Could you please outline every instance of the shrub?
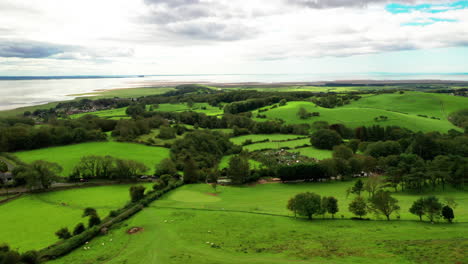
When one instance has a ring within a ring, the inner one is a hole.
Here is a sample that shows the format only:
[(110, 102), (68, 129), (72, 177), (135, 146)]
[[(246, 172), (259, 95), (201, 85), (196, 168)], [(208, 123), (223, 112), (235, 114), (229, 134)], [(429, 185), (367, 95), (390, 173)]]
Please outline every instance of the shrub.
[(71, 234), (68, 229), (69, 228), (62, 228), (58, 230), (55, 234), (58, 238), (63, 239), (67, 239), (73, 236)]
[(328, 149), (332, 150), (333, 146), (339, 145), (342, 143), (342, 139), (340, 135), (335, 131), (327, 129), (321, 129), (312, 134), (311, 139), (311, 144), (315, 147), (316, 147), (320, 149)]
[(88, 223), (88, 227), (90, 228), (94, 226), (99, 225), (101, 222), (101, 218), (100, 220), (99, 216), (95, 215), (91, 215), (91, 217), (89, 219)]
[(83, 223), (80, 223), (76, 225), (73, 232), (73, 235), (78, 235), (84, 232), (86, 229)]
[(145, 187), (143, 186), (131, 186), (129, 190), (130, 192), (131, 201), (134, 202), (136, 202), (142, 199), (145, 195)]

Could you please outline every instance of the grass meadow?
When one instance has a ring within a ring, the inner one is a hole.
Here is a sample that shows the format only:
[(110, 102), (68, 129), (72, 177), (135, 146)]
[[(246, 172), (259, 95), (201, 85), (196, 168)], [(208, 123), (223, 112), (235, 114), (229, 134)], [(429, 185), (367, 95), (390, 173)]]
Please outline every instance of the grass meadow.
[[(287, 105), (272, 109), (262, 113), (269, 119), (282, 119), (289, 123), (295, 124), (306, 123), (312, 123), (316, 121), (326, 121), (331, 124), (336, 123), (341, 123), (349, 127), (367, 126), (376, 125), (386, 126), (395, 125), (407, 128), (414, 131), (421, 131), (425, 132), (434, 131), (446, 132), (451, 129), (460, 130), (446, 119), (440, 119), (440, 120), (422, 117), (412, 114), (406, 114), (375, 108), (365, 108), (354, 106), (354, 102), (345, 107), (332, 108), (332, 109), (320, 107), (311, 102), (298, 101), (288, 102)], [(306, 120), (301, 119), (296, 115), (301, 106), (310, 112), (319, 112), (320, 116), (316, 117), (312, 117)], [(374, 121), (374, 118), (380, 116), (388, 116), (388, 121)], [(256, 118), (257, 121), (266, 120)]]
[[(13, 248), (23, 251), (34, 249), (40, 249), (56, 242), (58, 239), (54, 234), (57, 230), (63, 227), (67, 227), (72, 231), (75, 225), (81, 222), (87, 225), (87, 219), (81, 217), (84, 208), (89, 207), (95, 208), (101, 218), (107, 216), (110, 211), (120, 208), (130, 200), (129, 191), (130, 184), (81, 188), (36, 194), (28, 194), (7, 203), (0, 205), (0, 232), (2, 236), (0, 239), (0, 243), (6, 242)], [(144, 184), (148, 189), (151, 188), (151, 184)]]
[[(408, 206), (421, 195), (407, 194), (395, 194), (401, 205), (401, 220), (386, 221), (382, 220), (362, 221), (341, 219), (341, 214), (348, 218), (347, 204), (352, 198), (345, 198), (345, 189), (352, 185), (352, 181), (329, 183), (287, 184), (274, 183), (244, 187), (229, 187), (219, 186), (216, 195), (212, 195), (213, 189), (206, 184), (186, 185), (170, 193), (127, 221), (112, 229), (108, 235), (99, 237), (88, 244), (90, 250), (78, 249), (70, 254), (50, 263), (85, 263), (222, 263), (308, 263), (465, 263), (468, 259), (465, 252), (468, 248), (468, 209), (467, 205), (468, 193), (459, 191), (436, 192), (441, 198), (446, 195), (455, 196), (459, 205), (455, 211), (457, 221), (452, 224), (419, 222), (416, 217), (407, 213)], [(340, 211), (335, 220), (325, 219), (318, 217), (311, 221), (300, 218), (294, 218), (286, 209), (287, 200), (297, 192), (310, 191), (325, 195), (335, 195), (339, 201)], [(129, 236), (125, 231), (132, 227), (142, 227), (143, 231)]]
[(34, 150), (17, 152), (15, 154), (19, 159), (25, 162), (32, 162), (36, 160), (43, 160), (57, 163), (63, 167), (62, 175), (67, 176), (71, 173), (75, 165), (80, 161), (81, 157), (89, 155), (95, 155), (102, 156), (109, 155), (116, 158), (136, 160), (145, 164), (149, 169), (148, 173), (152, 173), (155, 165), (165, 158), (169, 157), (169, 149), (161, 147), (153, 147), (132, 143), (110, 142), (91, 142), (72, 145), (46, 148)]

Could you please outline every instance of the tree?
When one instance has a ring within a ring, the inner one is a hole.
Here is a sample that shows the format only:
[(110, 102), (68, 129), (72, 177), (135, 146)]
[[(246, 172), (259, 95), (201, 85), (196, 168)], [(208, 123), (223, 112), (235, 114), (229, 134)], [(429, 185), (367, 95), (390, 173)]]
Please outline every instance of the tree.
[(444, 218), (445, 219), (450, 223), (452, 223), (452, 221), (454, 217), (454, 213), (452, 208), (447, 205), (442, 208), (442, 215)]
[(422, 198), (417, 199), (419, 200), (414, 201), (410, 209), (409, 208), (409, 212), (415, 215), (419, 216), (420, 221), (422, 221), (422, 217), (424, 214), (424, 199)]
[(0, 161), (0, 172), (4, 172), (3, 173), (8, 171), (8, 167), (6, 163), (1, 160)]
[(187, 105), (189, 108), (193, 108), (194, 104), (193, 100), (192, 99), (188, 99), (187, 101)]
[(390, 215), (394, 212), (399, 210), (400, 208), (398, 204), (398, 200), (392, 197), (390, 193), (391, 192), (380, 190), (377, 193), (369, 199), (370, 205), (370, 210), (373, 211), (378, 214), (380, 213), (386, 216), (387, 220), (390, 220)]
[(311, 220), (313, 215), (316, 214), (321, 213), (321, 196), (314, 193), (306, 192), (302, 193), (296, 195), (293, 200), (288, 203), (288, 209), (293, 210), (293, 212), (306, 217)]
[(242, 184), (246, 182), (249, 177), (250, 173), (250, 166), (248, 160), (244, 157), (239, 155), (235, 155), (230, 158), (229, 162), (229, 166), (227, 170), (227, 177), (231, 179), (232, 183), (237, 184)]
[(148, 167), (144, 164), (140, 162), (132, 160), (125, 160), (117, 159), (116, 161), (116, 165), (114, 169), (114, 174), (115, 178), (122, 180), (135, 180), (139, 174), (140, 175), (141, 175), (145, 173), (148, 169)]
[(95, 215), (91, 215), (91, 217), (90, 217), (88, 222), (88, 226), (91, 227), (98, 225), (101, 223), (101, 218), (100, 220), (99, 216)]
[(332, 215), (332, 218), (334, 218), (334, 215), (339, 211), (338, 204), (338, 200), (334, 197), (330, 196), (332, 197), (327, 197), (326, 208), (325, 208), (328, 213)]
[(352, 150), (344, 145), (333, 146), (333, 158), (340, 158), (345, 160), (349, 160), (353, 155), (354, 154)]
[(363, 191), (364, 187), (364, 185), (361, 179), (357, 180), (359, 181), (356, 181), (354, 185), (351, 189), (351, 193), (356, 194), (359, 196), (360, 196), (362, 191)]
[(126, 114), (130, 116), (135, 117), (142, 114), (146, 111), (145, 106), (144, 104), (135, 104), (128, 106), (126, 110)]
[(165, 174), (174, 175), (177, 173), (177, 169), (175, 163), (169, 158), (164, 158), (160, 163), (156, 165), (155, 176), (160, 176)]
[(21, 255), (21, 259), (22, 263), (29, 264), (37, 264), (41, 263), (39, 254), (37, 251), (31, 250), (26, 252)]
[(62, 167), (56, 163), (49, 162), (40, 160), (32, 162), (29, 166), (24, 167), (18, 172), (18, 177), (25, 179), (28, 186), (32, 189), (48, 189), (54, 181), (58, 178), (58, 174), (62, 171)]
[(174, 128), (167, 126), (162, 126), (161, 128), (160, 126), (160, 131), (157, 137), (163, 139), (171, 139), (176, 138), (176, 130)]
[(310, 117), (310, 115), (308, 111), (303, 107), (302, 107), (298, 110), (297, 115), (297, 117), (298, 115), (300, 119), (306, 119)]
[(62, 228), (58, 230), (55, 234), (58, 238), (63, 239), (64, 239), (64, 240), (69, 238), (73, 236), (71, 234), (68, 229), (69, 228)]
[(433, 222), (435, 217), (440, 215), (440, 213), (442, 209), (442, 203), (440, 203), (438, 198), (434, 196), (431, 196), (424, 198), (423, 202), (424, 206), (424, 214), (428, 217), (431, 222)]
[(96, 209), (88, 207), (89, 208), (85, 208), (83, 213), (82, 217), (86, 217), (94, 215), (97, 215), (97, 213)]
[(283, 106), (287, 104), (287, 100), (285, 99), (281, 99), (279, 102), (279, 106)]
[(129, 190), (130, 192), (131, 200), (132, 202), (136, 202), (144, 198), (145, 194), (144, 195), (145, 191), (146, 188), (143, 186), (131, 186)]
[(319, 148), (320, 149), (329, 149), (331, 150), (335, 145), (339, 145), (343, 142), (341, 137), (336, 131), (328, 129), (321, 129), (312, 134), (311, 139), (311, 144), (315, 147)]
[(371, 197), (373, 197), (377, 191), (381, 188), (384, 182), (383, 178), (379, 175), (377, 174), (373, 174), (368, 177), (366, 182), (364, 185), (364, 190), (368, 192)]
[(365, 200), (365, 199), (360, 196), (357, 196), (349, 205), (348, 210), (360, 218), (360, 219), (367, 214), (367, 204)]
[(73, 235), (78, 235), (84, 232), (86, 228), (85, 227), (83, 223), (80, 223), (76, 225), (73, 231)]
[(184, 162), (184, 183), (189, 183), (187, 184), (199, 182), (198, 181), (199, 174), (198, 172), (198, 168), (196, 164), (193, 159), (189, 156), (187, 156)]

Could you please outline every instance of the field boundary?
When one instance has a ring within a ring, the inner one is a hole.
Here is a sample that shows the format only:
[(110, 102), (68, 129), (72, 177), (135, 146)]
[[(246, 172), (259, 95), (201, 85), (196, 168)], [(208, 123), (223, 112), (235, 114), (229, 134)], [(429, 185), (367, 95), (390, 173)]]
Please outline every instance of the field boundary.
[[(205, 211), (217, 212), (236, 213), (243, 213), (260, 215), (271, 216), (301, 219), (308, 220), (304, 218), (282, 214), (266, 213), (250, 211), (236, 210), (229, 209), (225, 209), (219, 210), (221, 209), (198, 208), (185, 208), (181, 207), (159, 206), (148, 206), (151, 208), (171, 209), (174, 210), (182, 210)], [(370, 221), (396, 222), (404, 221), (405, 222), (416, 222), (424, 224), (431, 224), (430, 222), (417, 220), (410, 220), (394, 219), (390, 220), (382, 219), (370, 219)], [(339, 220), (364, 221), (362, 220), (357, 220), (350, 218), (322, 218), (317, 216), (312, 221), (317, 220), (334, 221)], [(468, 223), (468, 221), (458, 221), (450, 224), (464, 224)], [(444, 222), (440, 222), (437, 224), (447, 224)]]
[(55, 259), (69, 253), (100, 234), (106, 233), (108, 229), (114, 225), (127, 219), (134, 215), (162, 196), (166, 193), (183, 185), (180, 181), (169, 185), (164, 189), (157, 191), (153, 191), (141, 200), (134, 203), (129, 203), (121, 209), (114, 211), (118, 214), (114, 216), (107, 216), (100, 225), (92, 227), (80, 234), (72, 237), (68, 239), (59, 241), (47, 247), (40, 250), (39, 253), (40, 259), (45, 261)]

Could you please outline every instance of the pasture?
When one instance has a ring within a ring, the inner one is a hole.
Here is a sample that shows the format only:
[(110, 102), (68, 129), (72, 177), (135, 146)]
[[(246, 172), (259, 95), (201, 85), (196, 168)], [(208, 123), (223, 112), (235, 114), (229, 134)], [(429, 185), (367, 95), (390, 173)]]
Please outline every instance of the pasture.
[(265, 140), (274, 141), (282, 141), (294, 139), (302, 137), (306, 137), (303, 135), (283, 134), (248, 134), (250, 135), (245, 135), (231, 138), (230, 141), (234, 143), (235, 144), (240, 145), (247, 140), (251, 140), (252, 142), (256, 142)]
[[(192, 108), (188, 107), (185, 103), (178, 103), (176, 104), (159, 104), (157, 108), (154, 108), (154, 111), (171, 112), (176, 112), (193, 111), (207, 114), (208, 115), (218, 115), (223, 113), (223, 110), (216, 107), (211, 106), (206, 103), (195, 103)], [(79, 118), (85, 115), (92, 114), (103, 118), (116, 119), (125, 118), (127, 117), (126, 112), (127, 107), (120, 108), (91, 112), (70, 115), (70, 118), (74, 119)], [(146, 108), (148, 110), (150, 109), (150, 105), (147, 105)]]
[[(410, 203), (420, 195), (396, 194), (401, 206), (401, 220), (385, 221), (364, 221), (342, 220), (340, 214), (348, 218), (347, 203), (351, 198), (346, 199), (344, 192), (347, 187), (351, 186), (352, 182), (337, 182), (335, 183), (285, 184), (266, 184), (247, 187), (219, 187), (216, 196), (210, 195), (213, 191), (209, 185), (201, 184), (184, 186), (170, 193), (130, 219), (110, 231), (108, 235), (96, 238), (88, 244), (90, 250), (78, 249), (64, 257), (50, 263), (56, 264), (65, 263), (251, 263), (289, 263), (293, 262), (312, 263), (454, 263), (458, 262), (463, 263), (468, 260), (465, 253), (468, 248), (468, 209), (466, 205), (467, 193), (454, 191), (436, 193), (440, 196), (455, 195), (459, 204), (456, 210), (457, 222), (453, 224), (420, 222), (406, 212)], [(296, 219), (286, 209), (287, 200), (297, 192), (310, 191), (325, 195), (335, 195), (339, 201), (340, 211), (335, 220), (325, 219), (318, 217), (311, 221), (300, 218)], [(125, 232), (132, 227), (144, 228), (141, 232), (130, 235)]]
[[(88, 207), (92, 207), (96, 209), (100, 217), (103, 218), (112, 210), (119, 209), (130, 200), (129, 193), (130, 184), (81, 188), (35, 194), (28, 194), (7, 203), (0, 205), (0, 232), (2, 235), (0, 239), (0, 243), (6, 242), (13, 248), (17, 248), (21, 251), (36, 249), (40, 249), (56, 242), (58, 239), (54, 234), (57, 230), (63, 227), (68, 227), (71, 231), (78, 223), (82, 222), (87, 225), (87, 219), (81, 217), (84, 208)], [(143, 184), (150, 190), (152, 184)]]
[[(293, 102), (288, 102), (285, 106), (281, 106), (261, 113), (267, 116), (268, 119), (282, 119), (288, 123), (296, 124), (305, 123), (311, 124), (316, 121), (326, 121), (331, 124), (336, 123), (341, 123), (349, 127), (368, 126), (374, 125), (387, 126), (395, 125), (407, 128), (414, 131), (421, 131), (425, 132), (434, 131), (446, 132), (451, 129), (461, 130), (452, 124), (446, 119), (440, 119), (440, 120), (422, 117), (412, 114), (407, 114), (380, 109), (355, 107), (353, 103), (345, 107), (329, 108), (325, 108), (318, 106), (311, 102), (301, 101), (295, 101)], [(307, 119), (300, 119), (297, 114), (298, 110), (302, 107), (311, 112), (319, 112), (321, 116), (315, 117), (311, 117)], [(389, 120), (383, 121), (375, 121), (374, 117), (387, 116)], [(258, 122), (266, 119), (255, 118)]]
[(37, 160), (43, 160), (57, 163), (63, 167), (62, 176), (68, 176), (72, 171), (74, 167), (80, 160), (82, 156), (93, 155), (102, 156), (109, 155), (116, 158), (136, 160), (145, 164), (149, 169), (147, 173), (152, 173), (155, 165), (159, 163), (163, 159), (169, 157), (169, 149), (161, 147), (154, 147), (131, 143), (111, 142), (91, 142), (72, 145), (46, 148), (34, 150), (17, 152), (15, 154), (19, 159), (27, 163)]
[(278, 142), (265, 142), (252, 144), (244, 146), (243, 145), (243, 149), (250, 151), (253, 151), (267, 149), (278, 149), (287, 148), (291, 149), (302, 146), (309, 145), (310, 145), (310, 140), (309, 138), (306, 138), (302, 139), (288, 141)]

